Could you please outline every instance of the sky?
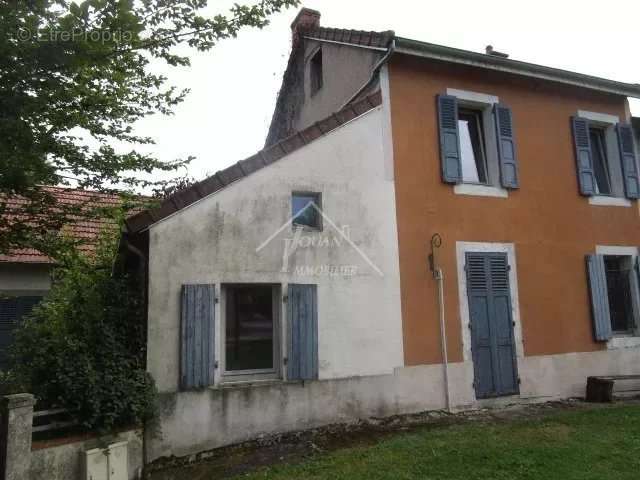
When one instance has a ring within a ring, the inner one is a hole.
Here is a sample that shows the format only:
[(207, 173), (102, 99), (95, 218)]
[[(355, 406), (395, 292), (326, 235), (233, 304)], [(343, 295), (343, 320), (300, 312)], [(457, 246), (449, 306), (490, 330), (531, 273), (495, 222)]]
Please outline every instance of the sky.
[[(640, 0), (610, 0), (605, 3), (586, 0), (538, 0), (531, 2), (492, 0), (450, 0), (445, 2), (424, 0), (308, 0), (301, 5), (321, 11), (321, 26), (370, 30), (394, 30), (397, 35), (423, 41), (480, 52), (490, 43), (497, 50), (509, 53), (510, 58), (630, 83), (640, 83), (640, 31), (637, 20), (640, 16)], [(177, 107), (173, 116), (154, 116), (140, 121), (136, 128), (137, 133), (154, 137), (157, 143), (144, 149), (163, 160), (196, 156), (185, 173), (199, 180), (260, 150), (264, 143), (291, 46), (290, 25), (299, 9), (290, 9), (273, 16), (270, 25), (262, 30), (246, 29), (236, 38), (223, 41), (208, 52), (191, 52), (192, 65), (188, 68), (154, 67), (169, 77), (169, 84), (192, 90), (185, 102)], [(207, 14), (224, 13), (232, 2), (224, 0), (210, 0)], [(631, 100), (632, 114), (640, 116), (640, 100)]]

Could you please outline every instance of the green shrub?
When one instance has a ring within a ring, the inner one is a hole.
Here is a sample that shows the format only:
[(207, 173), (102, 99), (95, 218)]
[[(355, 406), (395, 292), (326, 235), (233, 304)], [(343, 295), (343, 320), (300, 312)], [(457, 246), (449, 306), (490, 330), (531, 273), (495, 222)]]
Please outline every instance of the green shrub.
[(5, 375), (14, 387), (18, 386), (35, 395), (41, 407), (59, 407), (68, 409), (71, 416), (86, 428), (107, 431), (116, 427), (138, 425), (150, 419), (154, 413), (155, 386), (145, 369), (145, 327), (141, 283), (135, 274), (113, 274), (117, 240), (113, 235), (104, 235), (95, 255), (82, 255), (73, 250), (67, 255), (62, 266), (55, 269), (53, 287), (45, 299), (22, 324), (16, 332), (10, 355), (10, 369)]

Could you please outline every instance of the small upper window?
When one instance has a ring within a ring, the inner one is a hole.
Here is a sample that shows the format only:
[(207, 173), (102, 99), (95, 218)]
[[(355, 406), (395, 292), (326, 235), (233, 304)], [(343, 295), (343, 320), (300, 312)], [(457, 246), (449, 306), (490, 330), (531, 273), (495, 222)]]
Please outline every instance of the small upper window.
[(310, 61), (310, 95), (313, 96), (322, 88), (323, 84), (323, 66), (322, 49), (319, 49), (312, 57)]
[(321, 230), (322, 227), (320, 210), (321, 208), (321, 197), (319, 193), (293, 193), (292, 198), (292, 222), (294, 227), (298, 226)]
[(629, 256), (613, 255), (604, 255), (604, 261), (606, 276), (607, 290), (610, 312), (611, 327), (613, 332), (620, 333), (624, 333), (631, 332), (635, 326), (632, 300), (632, 287), (631, 278), (635, 273), (633, 267), (633, 257)]
[(481, 111), (460, 108), (458, 114), (458, 120), (461, 155), (462, 179), (464, 183), (473, 183), (488, 184), (486, 153), (486, 148), (482, 115)]
[(593, 165), (596, 184), (596, 193), (602, 195), (611, 195), (612, 193), (609, 167), (604, 130), (598, 128), (590, 127), (589, 132), (593, 161)]

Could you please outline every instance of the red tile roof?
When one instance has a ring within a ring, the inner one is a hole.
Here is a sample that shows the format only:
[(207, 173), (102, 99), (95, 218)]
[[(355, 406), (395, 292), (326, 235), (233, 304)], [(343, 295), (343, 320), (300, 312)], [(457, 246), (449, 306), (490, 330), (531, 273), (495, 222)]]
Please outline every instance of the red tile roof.
[(223, 188), (229, 184), (246, 176), (278, 160), (336, 129), (351, 120), (382, 104), (382, 92), (378, 91), (368, 96), (350, 104), (341, 110), (301, 131), (294, 134), (223, 170), (172, 195), (162, 202), (158, 208), (145, 210), (130, 217), (126, 220), (127, 229), (133, 233), (142, 231), (154, 223)]
[[(70, 205), (86, 205), (89, 209), (114, 207), (120, 204), (120, 197), (116, 194), (109, 194), (85, 190), (57, 187), (45, 187), (46, 191), (53, 195), (59, 204)], [(97, 218), (92, 215), (85, 218), (79, 218), (73, 223), (65, 227), (65, 232), (69, 233), (73, 238), (83, 241), (79, 246), (80, 251), (89, 252), (94, 250), (96, 241), (101, 230), (109, 226), (116, 227), (115, 221), (105, 218)], [(34, 249), (16, 249), (5, 255), (0, 255), (0, 262), (9, 263), (53, 263), (53, 259)], [(17, 196), (10, 198), (7, 202), (7, 211), (15, 214), (20, 212), (20, 208), (27, 203), (26, 199)]]

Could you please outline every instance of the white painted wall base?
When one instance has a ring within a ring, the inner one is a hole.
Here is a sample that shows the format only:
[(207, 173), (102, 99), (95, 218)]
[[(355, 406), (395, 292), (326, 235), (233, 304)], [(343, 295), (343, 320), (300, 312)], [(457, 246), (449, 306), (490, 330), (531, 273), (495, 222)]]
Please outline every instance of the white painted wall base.
[[(259, 435), (307, 429), (332, 423), (347, 422), (370, 417), (381, 417), (445, 408), (442, 364), (397, 368), (393, 374), (298, 383), (273, 383), (256, 386), (213, 388), (197, 392), (167, 393), (161, 395), (160, 434), (147, 436), (148, 459), (152, 461), (164, 456), (183, 456), (252, 439)], [(587, 377), (591, 375), (622, 374), (640, 374), (640, 348), (625, 349), (520, 358), (521, 395), (509, 398), (505, 401), (529, 403), (584, 396)], [(486, 401), (476, 401), (473, 389), (473, 363), (467, 361), (450, 365), (451, 399), (455, 410), (462, 410), (487, 406)]]

